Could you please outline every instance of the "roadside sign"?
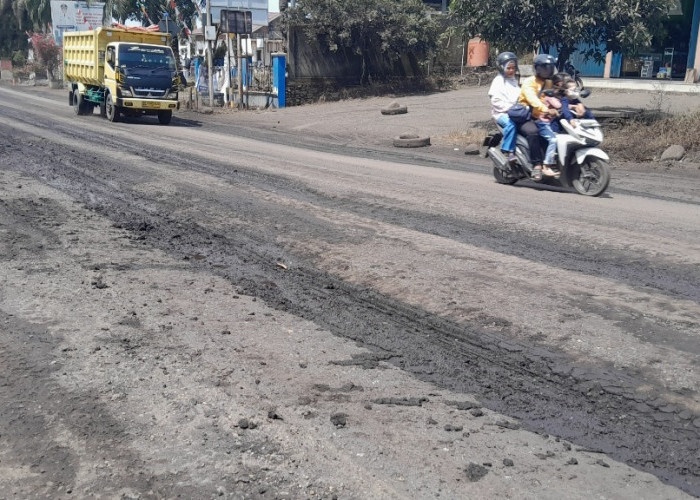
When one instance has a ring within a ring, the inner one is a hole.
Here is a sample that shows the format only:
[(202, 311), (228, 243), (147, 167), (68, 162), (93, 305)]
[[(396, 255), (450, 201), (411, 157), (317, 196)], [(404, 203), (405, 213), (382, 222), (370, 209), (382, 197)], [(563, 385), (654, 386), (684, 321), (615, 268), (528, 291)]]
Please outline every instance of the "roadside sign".
[(252, 11), (234, 10), (222, 10), (220, 17), (220, 24), (222, 32), (240, 34), (252, 34)]

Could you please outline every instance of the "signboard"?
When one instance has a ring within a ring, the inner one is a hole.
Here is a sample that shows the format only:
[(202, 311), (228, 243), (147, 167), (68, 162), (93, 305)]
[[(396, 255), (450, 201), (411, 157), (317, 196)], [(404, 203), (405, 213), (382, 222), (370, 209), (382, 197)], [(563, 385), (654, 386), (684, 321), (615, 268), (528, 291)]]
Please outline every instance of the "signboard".
[(53, 35), (57, 45), (62, 45), (63, 33), (67, 31), (84, 31), (98, 28), (103, 25), (103, 18), (104, 2), (91, 2), (89, 6), (86, 1), (51, 0), (50, 4), (51, 8)]
[(230, 10), (222, 9), (220, 15), (220, 21), (221, 31), (226, 33), (245, 34), (252, 34), (252, 15), (251, 11), (235, 10)]
[(256, 26), (268, 26), (268, 0), (211, 0), (211, 6), (212, 23), (220, 24), (221, 14), (221, 10), (237, 10), (250, 11), (252, 16), (252, 24)]

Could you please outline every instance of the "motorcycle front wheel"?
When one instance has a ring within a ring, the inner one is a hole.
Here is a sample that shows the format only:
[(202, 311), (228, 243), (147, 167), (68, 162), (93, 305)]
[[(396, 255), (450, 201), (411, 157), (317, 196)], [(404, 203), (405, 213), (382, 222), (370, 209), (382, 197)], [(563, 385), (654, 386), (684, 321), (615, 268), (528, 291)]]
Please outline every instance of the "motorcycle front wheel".
[(574, 166), (571, 177), (571, 184), (579, 194), (590, 196), (600, 196), (607, 188), (610, 181), (610, 170), (607, 161), (598, 158), (590, 157), (585, 160), (583, 164)]

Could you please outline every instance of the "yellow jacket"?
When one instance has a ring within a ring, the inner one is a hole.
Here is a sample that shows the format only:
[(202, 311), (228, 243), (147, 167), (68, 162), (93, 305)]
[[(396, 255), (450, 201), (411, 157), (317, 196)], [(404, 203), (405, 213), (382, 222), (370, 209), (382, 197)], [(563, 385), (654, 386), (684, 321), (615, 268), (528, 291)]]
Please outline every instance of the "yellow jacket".
[(533, 76), (526, 78), (521, 85), (521, 92), (518, 101), (521, 104), (531, 106), (533, 119), (537, 119), (541, 113), (545, 112), (549, 109), (540, 98), (540, 93), (543, 88), (548, 89), (552, 87), (551, 80), (544, 80), (533, 75)]

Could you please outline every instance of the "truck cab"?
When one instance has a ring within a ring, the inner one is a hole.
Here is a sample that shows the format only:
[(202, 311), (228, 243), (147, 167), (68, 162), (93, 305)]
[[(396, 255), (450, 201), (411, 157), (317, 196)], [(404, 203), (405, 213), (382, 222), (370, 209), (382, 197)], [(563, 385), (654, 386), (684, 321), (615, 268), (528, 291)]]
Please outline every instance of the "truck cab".
[(121, 42), (107, 44), (105, 52), (104, 81), (115, 106), (127, 114), (137, 111), (148, 115), (150, 110), (157, 113), (161, 123), (169, 118), (178, 104), (178, 89), (180, 82), (172, 49), (167, 46)]

